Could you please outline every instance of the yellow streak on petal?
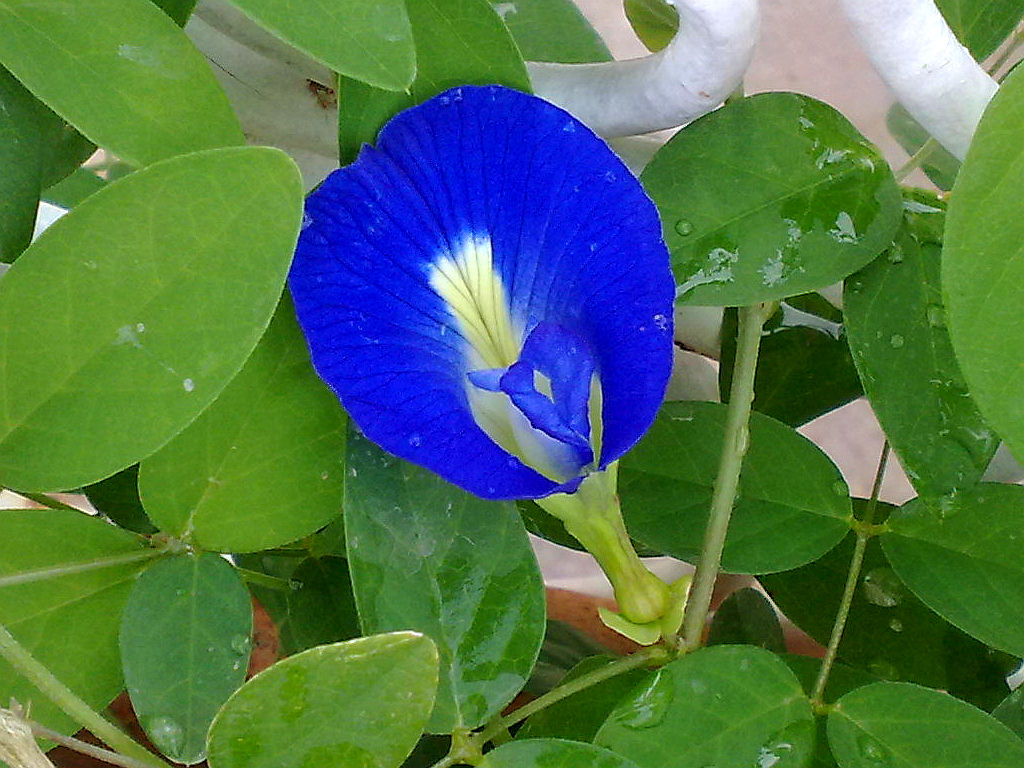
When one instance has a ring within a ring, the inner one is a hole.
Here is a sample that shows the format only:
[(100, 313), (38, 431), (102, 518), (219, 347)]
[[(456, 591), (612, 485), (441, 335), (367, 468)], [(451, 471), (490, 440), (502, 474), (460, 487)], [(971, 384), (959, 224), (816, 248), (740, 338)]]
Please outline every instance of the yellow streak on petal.
[(490, 240), (484, 236), (467, 236), (454, 254), (445, 254), (434, 263), (429, 279), (432, 287), (444, 300), (456, 319), (460, 332), (469, 344), (473, 357), (471, 363), (474, 368), (504, 368), (517, 361), (521, 344), (513, 329), (513, 324), (504, 287), (500, 277), (495, 271)]

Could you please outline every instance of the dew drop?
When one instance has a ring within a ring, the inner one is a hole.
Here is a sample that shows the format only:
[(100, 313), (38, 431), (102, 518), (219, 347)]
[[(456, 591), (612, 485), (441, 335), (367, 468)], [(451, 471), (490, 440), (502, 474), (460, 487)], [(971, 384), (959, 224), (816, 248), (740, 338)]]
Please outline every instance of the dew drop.
[(905, 343), (905, 340), (903, 336), (899, 334), (893, 334), (889, 340), (890, 346), (895, 349), (898, 349), (903, 347)]
[(323, 471), (320, 475), (320, 479), (325, 481), (329, 479), (329, 472), (325, 471)]
[(940, 328), (945, 327), (945, 315), (943, 307), (936, 305), (929, 305), (926, 310), (926, 315), (929, 325), (933, 327)]
[(897, 243), (893, 243), (893, 244), (888, 251), (887, 256), (889, 262), (893, 264), (898, 264), (903, 262), (904, 258), (904, 254), (901, 246)]
[(348, 472), (349, 476), (354, 478), (357, 477), (358, 473), (356, 467), (349, 467)]
[(139, 333), (144, 333), (146, 329), (145, 324), (140, 322), (136, 324), (136, 331)]
[(230, 648), (236, 653), (240, 655), (248, 655), (251, 647), (251, 641), (249, 637), (243, 634), (239, 634), (232, 637), (230, 641)]
[(409, 445), (413, 447), (419, 447), (422, 443), (422, 436), (417, 433), (414, 433), (409, 436), (408, 441)]
[(671, 673), (667, 673), (663, 670), (659, 670), (654, 675), (647, 686), (632, 698), (626, 710), (618, 712), (616, 718), (623, 726), (633, 729), (642, 729), (656, 726), (663, 721), (671, 705), (674, 695), (674, 684), (671, 678)]
[(304, 230), (313, 224), (313, 220), (308, 214), (304, 213), (303, 214), (301, 225), (301, 229)]
[(893, 570), (888, 567), (879, 567), (871, 570), (863, 577), (863, 593), (868, 602), (880, 607), (891, 608), (899, 604), (902, 599), (903, 586)]
[(901, 621), (896, 618), (892, 618), (889, 623), (889, 628), (894, 632), (898, 633), (903, 631), (903, 625)]
[(692, 223), (685, 219), (678, 219), (674, 225), (674, 229), (677, 234), (683, 237), (689, 236), (693, 232), (694, 228)]
[(163, 753), (173, 759), (179, 757), (185, 741), (184, 729), (176, 720), (168, 716), (155, 716), (147, 719), (144, 725), (146, 732), (155, 746)]
[(886, 660), (879, 659), (869, 663), (867, 667), (868, 671), (873, 675), (881, 679), (894, 681), (899, 680), (899, 673), (894, 664)]
[(288, 579), (288, 586), (290, 590), (295, 591), (302, 589), (303, 583), (296, 579)]
[(182, 386), (185, 392), (189, 393), (193, 392), (195, 388), (195, 384), (191, 378), (185, 378), (182, 382)]
[(866, 761), (867, 765), (882, 768), (890, 765), (888, 751), (874, 739), (866, 734), (862, 734), (858, 740), (858, 749), (862, 758)]

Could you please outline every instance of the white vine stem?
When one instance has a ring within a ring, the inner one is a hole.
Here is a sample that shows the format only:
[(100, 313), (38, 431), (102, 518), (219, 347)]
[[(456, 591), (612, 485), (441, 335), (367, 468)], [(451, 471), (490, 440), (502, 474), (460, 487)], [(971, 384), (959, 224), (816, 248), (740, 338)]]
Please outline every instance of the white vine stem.
[(600, 135), (609, 138), (645, 133), (683, 125), (716, 108), (740, 83), (751, 60), (759, 29), (759, 9), (757, 0), (677, 0), (679, 30), (666, 49), (637, 59), (586, 64), (527, 63), (536, 94), (564, 108)]
[(903, 107), (946, 149), (961, 160), (965, 157), (975, 129), (986, 106), (998, 88), (997, 83), (976, 63), (967, 49), (959, 43), (932, 0), (841, 0), (854, 32), (876, 71), (885, 82)]

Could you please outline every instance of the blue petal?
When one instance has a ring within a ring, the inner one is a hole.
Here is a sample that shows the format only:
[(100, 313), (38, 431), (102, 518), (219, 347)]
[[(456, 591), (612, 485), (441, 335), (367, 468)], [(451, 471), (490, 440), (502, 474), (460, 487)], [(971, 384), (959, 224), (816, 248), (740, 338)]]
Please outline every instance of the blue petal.
[[(591, 436), (585, 406), (591, 365), (600, 379), (603, 402), (602, 469), (629, 449), (649, 426), (663, 395), (672, 362), (671, 323), (674, 288), (656, 211), (637, 181), (599, 138), (563, 111), (535, 97), (497, 87), (455, 89), (394, 117), (381, 132), (376, 148), (365, 147), (355, 163), (332, 174), (310, 198), (289, 282), (316, 368), (366, 435), (390, 452), (427, 467), (468, 490), (488, 498), (531, 498), (576, 487), (579, 477), (566, 481), (543, 476), (499, 445), (476, 423), (466, 388), (502, 389), (545, 434), (557, 432), (571, 442)], [(495, 305), (505, 304), (522, 355), (484, 365), (472, 357), (479, 345), (433, 283), (440, 258), (452, 257), (476, 242), (486, 243), (505, 294)], [(588, 362), (582, 367), (567, 366), (546, 351), (577, 338)], [(533, 370), (551, 379), (554, 412), (534, 398)], [(540, 343), (553, 327), (563, 340)], [(513, 369), (530, 373), (530, 382), (519, 382)]]

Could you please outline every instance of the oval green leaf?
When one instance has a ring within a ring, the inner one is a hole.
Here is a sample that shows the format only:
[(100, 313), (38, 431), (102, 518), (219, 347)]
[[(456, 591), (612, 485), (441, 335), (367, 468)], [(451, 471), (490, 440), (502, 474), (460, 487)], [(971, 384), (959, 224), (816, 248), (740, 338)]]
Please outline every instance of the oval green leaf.
[(679, 11), (669, 0), (624, 0), (624, 8), (626, 16), (635, 33), (649, 50), (658, 51), (666, 47), (675, 35), (679, 26)]
[(980, 62), (994, 52), (1024, 17), (1024, 0), (936, 0), (936, 4), (961, 43), (969, 49), (974, 58)]
[(776, 768), (794, 768), (805, 765), (814, 747), (814, 722), (810, 704), (797, 679), (784, 663), (772, 653), (747, 646), (718, 646), (691, 653), (650, 674), (612, 713), (598, 733), (596, 742), (634, 761), (641, 768), (685, 768), (713, 765), (717, 768), (746, 768), (767, 764)]
[(205, 758), (205, 736), (216, 712), (244, 680), (249, 660), (253, 619), (249, 594), (231, 564), (215, 554), (181, 556), (159, 562), (146, 570), (137, 581), (125, 606), (119, 637), (124, 677), (135, 713), (154, 746), (177, 763), (194, 764)]
[(315, 646), (350, 639), (360, 635), (359, 622), (347, 562), (342, 556), (308, 557), (301, 562), (288, 579), (289, 589), (285, 594), (285, 614), (283, 618), (287, 628), (287, 637), (282, 632), (282, 645), (289, 654)]
[(314, 372), (290, 299), (285, 298), (249, 360), (212, 406), (166, 446), (142, 462), (139, 478), (140, 495), (149, 516), (164, 532), (179, 536), (189, 530), (193, 541), (208, 550), (240, 552), (268, 549), (312, 533), (340, 515), (344, 480), (345, 416), (335, 397)]
[[(777, 421), (754, 412), (750, 422), (750, 442), (741, 477), (739, 497), (734, 510), (722, 561), (724, 570), (735, 573), (766, 573), (794, 568), (818, 558), (838, 543), (849, 529), (852, 512), (846, 485), (832, 461), (807, 439)], [(664, 404), (650, 430), (620, 463), (619, 488), (624, 516), (631, 535), (653, 549), (694, 563), (700, 551), (713, 487), (716, 478), (727, 406), (718, 403), (674, 402)]]
[(288, 268), (301, 217), (301, 182), (293, 163), (281, 152), (266, 148), (231, 148), (181, 156), (132, 174), (100, 190), (51, 227), (25, 253), (0, 282), (0, 398), (6, 405), (0, 420), (0, 481), (12, 488), (39, 491), (73, 488), (96, 481), (148, 456), (194, 419), (221, 391), (249, 355), (270, 319)]
[(481, 768), (637, 768), (634, 764), (625, 758), (610, 751), (590, 744), (558, 739), (527, 739), (506, 744), (486, 754), (480, 764)]
[(905, 222), (885, 256), (874, 261), (845, 282), (844, 315), (853, 357), (873, 409), (915, 488), (923, 495), (939, 495), (977, 483), (1000, 442), (985, 423), (967, 392), (949, 340), (939, 280), (944, 204), (934, 195), (914, 192), (905, 202)]
[(950, 200), (942, 259), (942, 281), (950, 335), (959, 364), (980, 411), (1018, 457), (1024, 457), (1024, 351), (1024, 314), (1019, 310), (1024, 303), (1024, 219), (1021, 215), (1020, 190), (1024, 188), (1024, 69), (1019, 68), (1005, 80), (981, 119)]
[(239, 126), (206, 61), (175, 23), (149, 0), (92, 0), (87, 3), (54, 4), (20, 0), (1, 0), (0, 5), (0, 60), (39, 98), (96, 143), (135, 165), (144, 165), (185, 152), (241, 144), (244, 140)]
[[(950, 624), (924, 604), (900, 581), (876, 539), (871, 539), (865, 551), (861, 577), (854, 594), (845, 630), (838, 649), (838, 659), (853, 668), (878, 678), (911, 682), (943, 689), (978, 706), (991, 707), (1006, 696), (1005, 669), (989, 648)], [(822, 645), (828, 643), (849, 570), (855, 538), (852, 532), (842, 543), (818, 560), (796, 570), (764, 576), (760, 580), (783, 613)]]
[(442, 734), (458, 727), (475, 728), (497, 713), (523, 688), (531, 673), (545, 633), (545, 605), (542, 579), (524, 527), (512, 503), (487, 502), (455, 487), (427, 471), (389, 456), (350, 430), (345, 498), (345, 523), (350, 570), (360, 619), (366, 633), (412, 628), (434, 638), (441, 660), (441, 683), (429, 730)]
[(416, 72), (416, 55), (408, 16), (402, 0), (379, 0), (369, 3), (359, 0), (305, 0), (299, 3), (282, 3), (277, 0), (233, 0), (234, 4), (259, 24), (340, 74), (390, 91), (400, 91), (408, 88)]
[[(103, 709), (123, 688), (118, 647), (118, 627), (123, 607), (139, 570), (157, 553), (143, 546), (139, 538), (86, 514), (60, 510), (4, 510), (0, 512), (0, 620), (25, 647), (59, 679), (95, 709)], [(0, 659), (0, 688), (6, 701), (12, 697), (26, 705), (30, 703), (32, 720), (72, 735), (80, 726)]]
[(381, 127), (397, 112), (426, 100), (451, 87), (467, 84), (480, 85), (499, 84), (529, 92), (530, 81), (520, 53), (509, 31), (487, 0), (408, 0), (406, 5), (416, 46), (417, 65), (415, 78), (407, 93), (397, 93), (377, 88), (349, 78), (341, 77), (338, 83), (339, 123), (339, 155), (342, 166), (353, 161), (363, 143), (374, 143)]
[(860, 268), (889, 244), (900, 217), (899, 191), (887, 164), (880, 154), (845, 118), (829, 106), (808, 97), (790, 93), (766, 93), (743, 99), (710, 113), (677, 133), (655, 156), (640, 178), (660, 210), (681, 300), (688, 304), (745, 305), (799, 294), (834, 283)]
[(428, 637), (412, 632), (398, 632), (313, 648), (278, 663), (251, 679), (230, 698), (216, 717), (208, 735), (208, 760), (211, 768), (310, 768), (314, 766), (344, 766), (348, 768), (396, 768), (413, 749), (429, 716), (438, 679), (437, 651)]
[(512, 36), (523, 58), (530, 61), (540, 61), (570, 63), (581, 63), (612, 60), (612, 56), (603, 40), (572, 0), (517, 0), (513, 3), (489, 0), (495, 12), (501, 17)]
[(855, 690), (840, 698), (828, 717), (828, 740), (841, 768), (1008, 768), (1017, 768), (1024, 763), (1024, 743), (996, 719), (977, 709), (944, 693), (910, 684), (876, 683)]
[(158, 530), (147, 516), (139, 498), (138, 483), (139, 465), (133, 465), (97, 483), (84, 487), (82, 491), (97, 511), (120, 527), (143, 534), (153, 534)]
[(1018, 656), (1024, 656), (1024, 558), (1024, 486), (985, 483), (964, 492), (935, 499), (915, 499), (896, 511), (889, 520), (889, 531), (881, 536), (882, 547), (900, 578), (926, 604), (953, 624), (987, 644)]

